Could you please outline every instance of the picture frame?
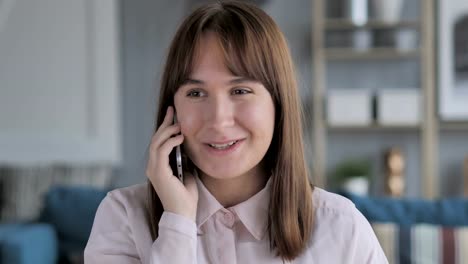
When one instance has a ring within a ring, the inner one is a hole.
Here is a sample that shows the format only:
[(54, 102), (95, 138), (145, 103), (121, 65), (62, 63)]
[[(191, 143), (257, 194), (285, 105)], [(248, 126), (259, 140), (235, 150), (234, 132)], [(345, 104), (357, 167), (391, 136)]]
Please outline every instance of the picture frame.
[(463, 121), (468, 121), (468, 1), (464, 0), (451, 0), (449, 1), (437, 0), (437, 46), (437, 69), (438, 101), (439, 115), (441, 120), (458, 122)]

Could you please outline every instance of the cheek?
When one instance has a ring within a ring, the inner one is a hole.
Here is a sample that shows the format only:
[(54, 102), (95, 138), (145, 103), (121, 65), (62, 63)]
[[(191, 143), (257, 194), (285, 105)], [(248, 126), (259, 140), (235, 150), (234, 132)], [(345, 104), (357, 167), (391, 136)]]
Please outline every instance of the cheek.
[(187, 132), (193, 131), (194, 127), (196, 127), (196, 116), (193, 111), (192, 107), (188, 103), (184, 101), (184, 98), (179, 94), (177, 92), (174, 98), (174, 104), (177, 116), (178, 123), (181, 125), (181, 130), (182, 134), (188, 136)]
[(180, 105), (178, 108), (176, 104), (178, 122), (181, 126), (181, 130), (184, 135), (188, 137), (189, 137), (195, 133), (199, 129), (202, 124), (201, 115), (201, 110), (195, 107), (191, 107), (185, 104), (186, 105)]
[(260, 133), (264, 136), (268, 136), (269, 134), (273, 134), (275, 118), (275, 112), (274, 107), (272, 102), (265, 102), (263, 103), (250, 104), (246, 106), (239, 109), (240, 117), (243, 121), (244, 125), (249, 127), (254, 133)]
[(180, 122), (182, 133), (183, 134), (187, 136), (191, 136), (195, 131), (197, 131), (201, 123), (200, 120), (197, 119), (197, 115), (194, 115), (193, 111), (192, 113), (189, 113), (183, 117), (180, 121)]

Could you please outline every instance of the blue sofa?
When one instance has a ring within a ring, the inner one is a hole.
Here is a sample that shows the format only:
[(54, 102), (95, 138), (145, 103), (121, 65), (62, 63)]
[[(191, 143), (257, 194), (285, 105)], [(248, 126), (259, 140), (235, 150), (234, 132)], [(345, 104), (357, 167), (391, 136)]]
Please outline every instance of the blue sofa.
[(64, 187), (66, 186), (57, 186), (50, 189), (46, 194), (44, 198), (44, 206), (39, 218), (36, 221), (24, 223), (4, 223), (0, 225), (0, 263), (17, 264), (51, 264), (61, 262), (69, 263), (70, 259), (79, 259), (81, 258), (89, 236), (97, 208), (109, 190), (105, 190), (82, 186)]
[(339, 193), (351, 200), (371, 224), (378, 239), (390, 263), (436, 263), (447, 264), (468, 263), (468, 252), (466, 248), (468, 244), (468, 198), (447, 198), (436, 200), (412, 199), (408, 198), (402, 199), (379, 197), (367, 197), (344, 193)]
[(415, 198), (405, 198), (401, 199), (385, 197), (369, 197), (356, 195), (344, 192), (340, 192), (340, 194), (350, 199), (367, 219), (371, 222), (383, 222), (394, 223), (403, 226), (409, 226), (423, 223), (428, 224), (439, 225), (449, 227), (468, 226), (468, 199), (459, 197), (447, 198), (436, 200), (430, 200)]
[(0, 225), (0, 263), (10, 264), (25, 263), (34, 263), (43, 264), (56, 263), (58, 256), (58, 248), (56, 232), (51, 225), (42, 223), (23, 223), (21, 224), (15, 223), (5, 224)]

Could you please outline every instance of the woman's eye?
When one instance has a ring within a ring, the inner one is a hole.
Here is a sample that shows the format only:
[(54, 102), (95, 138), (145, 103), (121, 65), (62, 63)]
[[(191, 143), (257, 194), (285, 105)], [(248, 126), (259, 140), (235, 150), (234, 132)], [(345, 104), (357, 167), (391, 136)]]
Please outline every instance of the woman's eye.
[(234, 89), (232, 92), (232, 94), (237, 95), (246, 94), (251, 93), (249, 90), (245, 89)]
[(187, 95), (189, 97), (199, 97), (203, 96), (203, 93), (200, 91), (196, 90), (192, 90), (188, 92)]

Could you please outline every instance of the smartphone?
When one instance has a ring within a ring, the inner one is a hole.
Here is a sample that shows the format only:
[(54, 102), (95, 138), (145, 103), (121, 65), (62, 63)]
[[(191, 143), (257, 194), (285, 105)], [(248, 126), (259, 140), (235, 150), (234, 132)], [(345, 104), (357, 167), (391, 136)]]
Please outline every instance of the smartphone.
[[(169, 163), (173, 172), (173, 176), (174, 174), (182, 183), (183, 181), (183, 177), (182, 152), (181, 145), (177, 145), (171, 152), (169, 156)], [(174, 114), (173, 123), (173, 124), (177, 124), (177, 119), (176, 114)]]

